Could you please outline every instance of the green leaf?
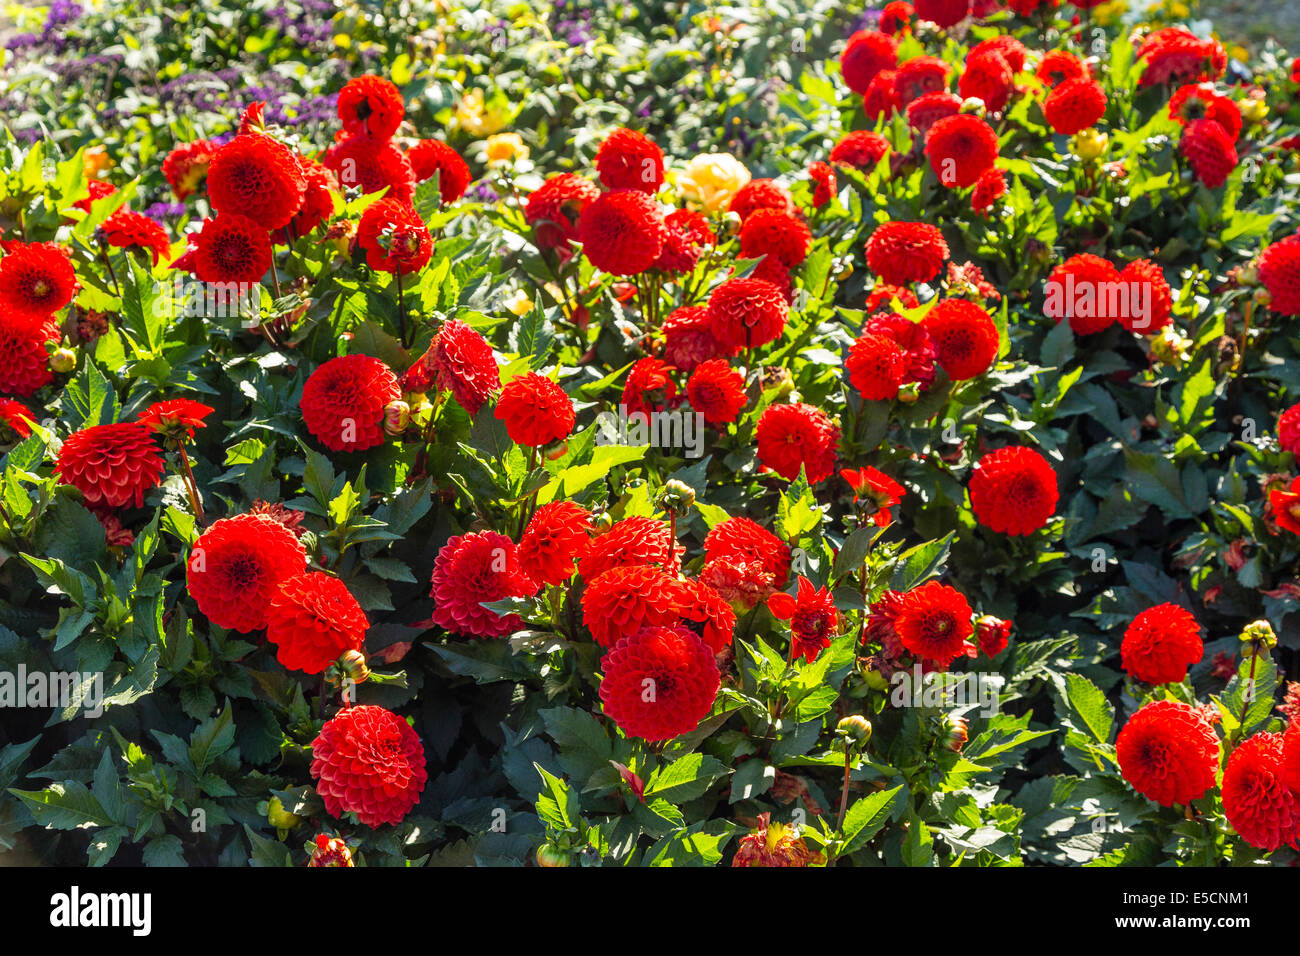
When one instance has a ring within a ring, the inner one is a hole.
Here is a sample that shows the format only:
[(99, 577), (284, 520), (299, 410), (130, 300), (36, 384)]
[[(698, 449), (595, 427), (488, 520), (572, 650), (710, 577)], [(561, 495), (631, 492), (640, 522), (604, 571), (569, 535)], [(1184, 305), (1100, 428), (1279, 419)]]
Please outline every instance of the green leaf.
[(904, 801), (904, 784), (888, 790), (877, 791), (855, 802), (847, 812), (841, 832), (842, 843), (839, 850), (839, 856), (846, 856), (865, 846), (884, 826)]
[(907, 591), (937, 575), (946, 562), (951, 544), (957, 532), (950, 532), (942, 538), (926, 542), (910, 549), (898, 557), (890, 587), (898, 591)]
[(700, 797), (719, 779), (726, 774), (728, 768), (715, 758), (697, 753), (688, 753), (669, 764), (656, 769), (647, 783), (645, 790), (645, 798), (660, 797), (673, 804), (680, 804)]
[(1067, 700), (1071, 708), (1082, 720), (1085, 727), (1099, 743), (1109, 743), (1115, 719), (1114, 709), (1100, 689), (1085, 677), (1075, 673), (1066, 673), (1065, 678), (1067, 689)]

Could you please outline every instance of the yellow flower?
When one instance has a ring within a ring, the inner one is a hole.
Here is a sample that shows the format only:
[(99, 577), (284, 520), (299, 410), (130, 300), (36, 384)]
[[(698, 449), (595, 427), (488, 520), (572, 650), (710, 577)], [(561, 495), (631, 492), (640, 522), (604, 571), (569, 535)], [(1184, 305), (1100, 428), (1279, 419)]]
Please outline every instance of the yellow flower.
[(724, 209), (738, 190), (750, 181), (752, 175), (736, 158), (728, 154), (718, 153), (714, 154), (699, 154), (692, 159), (682, 173), (676, 177), (676, 187), (683, 198), (701, 206), (706, 213), (713, 213)]
[(346, 49), (350, 47), (352, 42), (350, 35), (346, 34), (338, 34), (334, 36), (334, 42), (335, 46), (342, 49)]
[(1075, 156), (1082, 162), (1092, 162), (1105, 152), (1108, 146), (1108, 136), (1090, 128), (1080, 132), (1072, 139), (1071, 148)]
[(83, 157), (83, 163), (86, 180), (95, 179), (99, 177), (100, 172), (109, 168), (113, 165), (104, 146), (97, 146), (86, 150)]
[(486, 141), (486, 160), (489, 165), (494, 166), (508, 164), (521, 160), (527, 159), (530, 153), (528, 146), (524, 144), (519, 134), (513, 133), (500, 133), (488, 137)]
[(481, 137), (491, 135), (501, 129), (505, 122), (505, 118), (498, 109), (486, 107), (483, 92), (477, 89), (467, 90), (455, 108), (455, 122), (464, 130), (474, 136)]
[(505, 301), (505, 307), (515, 315), (521, 317), (532, 311), (534, 303), (528, 295), (523, 289), (516, 289)]
[(1249, 122), (1260, 122), (1269, 114), (1269, 107), (1263, 98), (1251, 96), (1239, 104), (1243, 118)]
[(1182, 19), (1190, 16), (1191, 12), (1187, 4), (1180, 2), (1174, 2), (1169, 5), (1169, 11), (1173, 17)]

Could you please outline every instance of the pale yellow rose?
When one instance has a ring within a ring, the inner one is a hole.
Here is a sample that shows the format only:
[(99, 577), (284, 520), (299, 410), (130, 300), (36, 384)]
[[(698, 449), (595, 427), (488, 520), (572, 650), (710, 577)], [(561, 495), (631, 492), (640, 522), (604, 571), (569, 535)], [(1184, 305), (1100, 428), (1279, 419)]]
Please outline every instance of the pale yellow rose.
[(483, 91), (472, 88), (465, 93), (457, 104), (454, 115), (455, 123), (471, 135), (478, 137), (488, 136), (499, 131), (506, 122), (506, 118), (499, 109), (486, 107)]
[(728, 154), (698, 154), (688, 164), (685, 170), (676, 177), (676, 188), (683, 198), (700, 206), (707, 213), (713, 213), (725, 209), (739, 189), (751, 180), (751, 174), (736, 158)]
[(500, 133), (488, 137), (486, 141), (485, 157), (488, 164), (493, 166), (507, 164), (528, 158), (530, 151), (518, 133)]

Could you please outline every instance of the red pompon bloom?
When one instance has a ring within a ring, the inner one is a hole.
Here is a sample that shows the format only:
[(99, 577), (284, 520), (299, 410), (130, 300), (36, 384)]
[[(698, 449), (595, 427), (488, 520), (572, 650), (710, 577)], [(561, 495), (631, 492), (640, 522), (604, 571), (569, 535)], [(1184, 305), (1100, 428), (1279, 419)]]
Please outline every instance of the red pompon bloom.
[(907, 104), (906, 115), (909, 126), (913, 131), (916, 139), (923, 142), (934, 124), (943, 119), (960, 115), (962, 98), (945, 91), (938, 91), (924, 94)]
[(637, 275), (652, 267), (662, 252), (667, 236), (667, 230), (658, 203), (647, 194), (633, 189), (621, 189), (602, 194), (583, 209), (578, 221), (578, 234), (585, 254), (594, 267), (617, 276)]
[(205, 219), (199, 231), (186, 236), (191, 249), (174, 263), (173, 267), (192, 271), (202, 282), (221, 283), (258, 283), (271, 267), (273, 251), (267, 230), (257, 222), (235, 212), (218, 214), (214, 219)]
[(652, 267), (667, 274), (686, 274), (694, 270), (702, 254), (716, 243), (717, 238), (709, 226), (707, 218), (700, 213), (687, 209), (679, 209), (665, 217), (665, 241), (661, 254)]
[(32, 412), (23, 404), (12, 399), (0, 398), (0, 442), (8, 441), (11, 436), (6, 434), (6, 430), (18, 439), (23, 440), (31, 436), (31, 426), (36, 419)]
[(5, 254), (0, 260), (0, 308), (9, 313), (6, 319), (36, 321), (45, 319), (68, 305), (72, 300), (78, 287), (74, 269), (68, 253), (54, 242), (24, 244), (15, 242), (5, 244)]
[(379, 140), (389, 140), (400, 126), (405, 114), (404, 103), (399, 89), (390, 80), (374, 75), (362, 75), (348, 80), (339, 93), (337, 101), (337, 113), (343, 127), (351, 136), (366, 136)]
[(662, 328), (665, 338), (665, 359), (673, 366), (689, 373), (702, 363), (722, 356), (725, 350), (714, 337), (706, 308), (702, 306), (682, 306), (671, 312), (665, 320)]
[(891, 117), (903, 107), (897, 84), (898, 70), (882, 70), (873, 78), (863, 99), (863, 113), (872, 120)]
[[(1152, 334), (1169, 325), (1172, 320), (1173, 295), (1160, 266), (1149, 259), (1138, 259), (1126, 265), (1120, 273), (1120, 281), (1129, 286), (1129, 309), (1118, 309), (1117, 321), (1131, 332), (1142, 334)], [(1146, 304), (1146, 310), (1133, 308), (1134, 303)]]
[(739, 235), (742, 258), (754, 259), (769, 255), (788, 268), (801, 264), (806, 257), (811, 240), (810, 231), (801, 219), (788, 213), (770, 209), (760, 209), (751, 214), (743, 223)]
[(1189, 667), (1202, 659), (1204, 650), (1199, 624), (1190, 612), (1174, 604), (1164, 602), (1138, 614), (1126, 629), (1121, 645), (1122, 668), (1135, 680), (1154, 685), (1180, 682), (1185, 678)]
[(1101, 85), (1089, 78), (1081, 78), (1064, 80), (1052, 90), (1043, 103), (1043, 113), (1049, 124), (1056, 133), (1064, 135), (1073, 135), (1096, 124), (1105, 114), (1107, 98)]
[(953, 381), (962, 381), (974, 378), (988, 371), (997, 355), (999, 344), (999, 335), (996, 325), (984, 309), (967, 299), (945, 299), (934, 306), (926, 315), (922, 323), (934, 346), (937, 361)]
[(302, 206), (289, 225), (289, 230), (294, 237), (300, 237), (308, 234), (330, 219), (334, 215), (335, 201), (341, 191), (340, 184), (332, 171), (315, 160), (299, 157), (306, 185)]
[(818, 588), (806, 578), (801, 575), (798, 580), (797, 596), (780, 591), (768, 598), (768, 607), (776, 618), (790, 622), (794, 658), (802, 656), (808, 662), (815, 660), (819, 653), (830, 645), (830, 638), (838, 633), (839, 619), (831, 594), (826, 587)]
[(569, 501), (554, 501), (539, 507), (530, 520), (519, 542), (518, 551), (521, 568), (528, 577), (540, 585), (561, 585), (570, 580), (575, 572), (577, 562), (586, 555), (590, 547), (592, 531), (591, 513), (578, 503)]
[(336, 867), (341, 868), (354, 867), (350, 850), (347, 844), (343, 839), (336, 837), (332, 838), (322, 832), (316, 836), (309, 860), (307, 864), (309, 868), (323, 868)]
[(768, 209), (793, 214), (796, 208), (792, 197), (787, 189), (772, 179), (759, 178), (751, 180), (739, 188), (729, 203), (728, 211), (736, 213), (743, 221), (759, 209)]
[(1174, 93), (1169, 102), (1169, 116), (1182, 125), (1202, 119), (1218, 122), (1234, 143), (1239, 137), (1242, 126), (1242, 115), (1239, 107), (1234, 100), (1218, 94), (1209, 85), (1185, 85)]
[(164, 466), (163, 459), (149, 429), (137, 423), (119, 423), (87, 427), (73, 433), (61, 446), (54, 471), (61, 483), (75, 486), (82, 492), (87, 504), (119, 508), (128, 506), (143, 507), (144, 492), (158, 485)]
[(687, 394), (693, 409), (703, 415), (706, 422), (717, 425), (733, 422), (747, 403), (744, 388), (744, 378), (726, 359), (718, 358), (701, 363), (690, 376), (687, 385)]
[(1213, 39), (1203, 40), (1184, 27), (1169, 27), (1149, 34), (1138, 49), (1137, 58), (1147, 65), (1137, 84), (1143, 87), (1159, 84), (1186, 84), (1214, 80), (1223, 75), (1227, 67), (1227, 53), (1220, 43)]
[(58, 340), (60, 334), (56, 325), (50, 318), (43, 316), (36, 319), (23, 318), (14, 313), (0, 310), (0, 391), (20, 397), (30, 395), (53, 380), (53, 374), (48, 363), (47, 342)]
[[(1300, 726), (1293, 717), (1284, 735), (1283, 746), (1283, 765), (1282, 770), (1283, 780), (1286, 786), (1300, 797)], [(1293, 689), (1298, 686), (1293, 683), (1289, 687)], [(1279, 711), (1284, 708), (1280, 704)]]
[(738, 517), (725, 520), (712, 528), (705, 537), (703, 544), (707, 563), (719, 559), (736, 559), (755, 562), (770, 576), (774, 587), (784, 587), (788, 580), (792, 557), (791, 549), (786, 543), (748, 518)]
[(500, 373), (495, 354), (491, 346), (481, 334), (458, 320), (447, 320), (434, 337), (424, 360), (440, 388), (449, 389), (457, 402), (472, 418), (500, 386)]
[(98, 227), (97, 233), (108, 244), (117, 248), (146, 250), (155, 265), (170, 254), (171, 242), (164, 227), (148, 216), (125, 209), (118, 209)]
[(1139, 793), (1165, 807), (1188, 803), (1201, 797), (1214, 786), (1219, 760), (1219, 741), (1212, 727), (1200, 711), (1184, 703), (1170, 700), (1160, 700), (1145, 705), (1130, 718), (1117, 737), (1116, 751), (1122, 776)]
[(845, 365), (850, 382), (867, 401), (891, 400), (897, 397), (898, 391), (905, 381), (907, 372), (907, 360), (903, 348), (889, 336), (865, 332), (859, 336), (850, 349)]
[(892, 0), (882, 8), (880, 18), (879, 27), (882, 32), (888, 35), (905, 34), (910, 32), (910, 23), (915, 14), (915, 9), (912, 4), (901, 0)]
[(949, 255), (949, 249), (939, 229), (929, 224), (910, 222), (885, 222), (876, 227), (866, 244), (866, 258), (868, 267), (885, 283), (900, 286), (915, 282), (928, 282), (940, 273)]
[(1238, 156), (1234, 142), (1221, 124), (1212, 120), (1194, 120), (1186, 126), (1179, 143), (1179, 151), (1187, 160), (1198, 180), (1208, 188), (1219, 188), (1237, 166)]
[(715, 655), (722, 652), (732, 641), (737, 620), (735, 612), (730, 603), (714, 588), (700, 581), (684, 578), (678, 584), (680, 589), (678, 610), (681, 625), (697, 634)]
[(211, 140), (202, 139), (175, 147), (166, 157), (162, 164), (162, 171), (169, 184), (176, 199), (182, 201), (194, 193), (207, 174), (210, 162), (218, 147)]
[(524, 627), (522, 619), (516, 614), (501, 615), (481, 605), (513, 597), (526, 597), (537, 593), (538, 585), (523, 571), (517, 547), (511, 539), (497, 532), (486, 530), (452, 537), (440, 549), (434, 563), (431, 579), (431, 595), (434, 600), (433, 622), (451, 633), (482, 638), (494, 638), (507, 635)]
[(249, 513), (218, 520), (199, 537), (192, 547), (187, 565), (187, 590), (202, 613), (217, 626), (245, 633), (266, 627), (268, 609), (282, 582), (304, 572), (308, 557), (296, 534), (270, 516)]
[(305, 426), (323, 445), (334, 451), (362, 451), (384, 443), (386, 439), (383, 427), (386, 405), (402, 397), (396, 376), (381, 360), (360, 354), (334, 358), (319, 366), (306, 381), (300, 403)]
[(572, 433), (575, 422), (575, 414), (572, 401), (559, 385), (550, 379), (534, 372), (528, 372), (509, 381), (503, 389), (496, 405), (495, 417), (505, 423), (511, 440), (520, 445), (538, 448), (566, 438)]
[(93, 179), (86, 183), (86, 187), (88, 194), (84, 199), (79, 200), (73, 204), (73, 208), (78, 209), (88, 214), (92, 211), (93, 204), (98, 200), (117, 192), (117, 186), (103, 180)]
[(722, 600), (732, 608), (734, 613), (745, 613), (750, 611), (774, 592), (775, 588), (772, 576), (759, 562), (736, 557), (717, 557), (707, 561), (700, 573), (699, 579), (701, 583), (714, 589)]
[(818, 483), (833, 474), (840, 437), (840, 427), (822, 410), (804, 403), (772, 405), (761, 414), (756, 430), (759, 463), (790, 481), (797, 479), (802, 467), (810, 484)]
[(609, 190), (636, 190), (649, 195), (656, 193), (663, 182), (664, 172), (664, 157), (661, 148), (642, 133), (626, 128), (617, 128), (600, 144), (595, 157), (595, 165), (599, 179)]
[(1279, 527), (1296, 534), (1300, 534), (1300, 477), (1296, 477), (1291, 483), (1287, 490), (1274, 489), (1269, 492), (1269, 509), (1275, 522)]
[(712, 292), (708, 301), (706, 313), (714, 339), (732, 355), (747, 349), (760, 347), (779, 338), (783, 333), (788, 313), (788, 305), (779, 288), (772, 283), (761, 279), (743, 278), (726, 280)]
[[(794, 302), (791, 270), (774, 257), (765, 255), (754, 267), (746, 277), (752, 280), (763, 281), (769, 283), (777, 288), (787, 306)], [(732, 268), (729, 273), (733, 273), (737, 270)]]
[(979, 55), (988, 51), (996, 52), (1003, 56), (1013, 71), (1018, 73), (1024, 70), (1028, 51), (1024, 45), (1017, 39), (1009, 34), (998, 34), (980, 42), (970, 49), (970, 55)]
[(820, 208), (828, 203), (835, 197), (837, 190), (837, 178), (833, 167), (824, 162), (818, 161), (811, 164), (808, 169), (809, 178), (814, 185), (813, 189), (812, 204), (814, 208)]
[(1007, 186), (1004, 171), (994, 168), (985, 171), (976, 182), (971, 197), (972, 211), (985, 215), (1007, 191)]
[(362, 214), (357, 231), (357, 243), (366, 253), (367, 266), (375, 270), (406, 275), (417, 273), (427, 265), (433, 253), (434, 241), (429, 230), (419, 215), (409, 203), (385, 197), (369, 205)]
[(290, 222), (303, 203), (306, 182), (295, 153), (269, 136), (260, 134), (239, 135), (216, 150), (211, 159), (207, 179), (207, 195), (215, 211), (246, 216), (268, 231), (282, 228)]
[(857, 470), (845, 469), (840, 472), (841, 477), (850, 485), (854, 493), (854, 502), (864, 501), (863, 511), (878, 527), (886, 527), (892, 520), (890, 509), (899, 504), (907, 490), (887, 475), (873, 467), (868, 466)]
[(1278, 441), (1282, 450), (1300, 454), (1300, 402), (1290, 407), (1281, 413), (1278, 420), (1277, 433)]
[(991, 126), (979, 117), (965, 112), (934, 121), (925, 138), (925, 151), (940, 182), (948, 188), (966, 188), (975, 184), (982, 174), (992, 169), (998, 155), (998, 138)]
[(881, 70), (892, 69), (897, 66), (898, 41), (886, 33), (861, 30), (850, 36), (840, 57), (841, 73), (847, 86), (855, 93), (861, 95), (865, 94), (872, 80)]
[(594, 537), (587, 552), (579, 561), (579, 574), (584, 581), (590, 582), (612, 568), (636, 565), (655, 565), (674, 572), (685, 549), (673, 540), (669, 523), (644, 516), (634, 516), (615, 522), (608, 530)]
[(970, 12), (970, 0), (917, 0), (914, 4), (916, 14), (919, 19), (929, 21), (944, 29), (954, 26), (967, 17)]
[(637, 361), (629, 371), (621, 399), (629, 418), (638, 414), (645, 415), (647, 422), (651, 413), (664, 410), (676, 402), (677, 386), (670, 374), (674, 369), (659, 359), (647, 357)]
[(405, 152), (416, 182), (423, 182), (438, 174), (440, 199), (444, 205), (454, 202), (464, 194), (471, 180), (470, 170), (466, 162), (454, 148), (438, 140), (429, 139), (420, 141)]
[(917, 657), (945, 667), (953, 660), (964, 653), (966, 641), (973, 635), (972, 611), (965, 597), (954, 589), (934, 581), (930, 581), (904, 594), (894, 617), (893, 626), (904, 648)]
[(1258, 261), (1258, 277), (1270, 295), (1269, 309), (1280, 314), (1293, 316), (1300, 315), (1300, 236), (1293, 236), (1268, 246), (1260, 255)]
[(981, 615), (975, 621), (975, 635), (981, 651), (990, 659), (994, 658), (1008, 646), (1012, 625), (1011, 621), (1000, 619), (990, 615)]
[[(882, 312), (888, 312), (893, 309), (893, 300), (898, 299), (903, 309), (914, 309), (919, 307), (919, 301), (914, 293), (905, 286), (897, 286), (878, 281), (873, 286), (866, 299), (864, 311), (871, 315)], [(909, 326), (920, 328), (914, 323), (908, 322)], [(900, 316), (904, 321), (908, 321)]]
[(204, 419), (214, 412), (214, 408), (188, 398), (178, 398), (153, 403), (137, 416), (137, 421), (153, 431), (169, 437), (178, 438), (182, 435), (190, 439), (194, 437), (195, 429), (206, 427)]
[(1239, 744), (1228, 757), (1222, 780), (1222, 797), (1227, 820), (1245, 842), (1258, 849), (1271, 852), (1285, 845), (1295, 845), (1300, 838), (1300, 794), (1287, 787), (1282, 735), (1275, 733), (1258, 733)]
[(316, 787), (328, 813), (335, 818), (352, 811), (362, 824), (371, 827), (400, 823), (419, 801), (428, 779), (424, 750), (418, 735), (404, 719), (382, 707), (365, 705), (347, 708), (325, 723), (312, 745), (311, 775), (318, 780)]
[(626, 735), (652, 741), (667, 740), (695, 729), (712, 708), (720, 683), (719, 673), (713, 654), (700, 638), (687, 629), (679, 627), (651, 627), (623, 637), (602, 659), (603, 678), (599, 690), (605, 715), (612, 719)]
[(838, 141), (831, 151), (829, 157), (830, 162), (856, 168), (865, 171), (871, 171), (890, 152), (889, 141), (879, 134), (871, 131), (854, 131), (847, 134)]
[(918, 56), (903, 62), (899, 67), (895, 85), (900, 101), (906, 106), (922, 95), (946, 90), (951, 69), (947, 62), (935, 56)]
[(387, 188), (384, 198), (408, 203), (412, 201), (414, 190), (414, 172), (406, 155), (391, 142), (353, 135), (340, 141), (329, 148), (321, 158), (321, 163), (334, 172), (343, 188), (360, 188), (363, 193), (368, 194)]
[(1049, 86), (1056, 86), (1068, 80), (1088, 78), (1090, 74), (1086, 65), (1075, 53), (1064, 50), (1051, 50), (1044, 55), (1035, 73), (1036, 77)]
[(965, 69), (958, 81), (958, 90), (963, 99), (976, 98), (981, 99), (989, 112), (1001, 112), (1006, 106), (1015, 90), (1014, 71), (1003, 55), (995, 50), (988, 50), (968, 56)]
[(276, 657), (287, 668), (311, 674), (320, 674), (346, 651), (363, 649), (369, 623), (363, 610), (341, 579), (319, 572), (308, 572), (283, 581), (267, 608), (267, 639), (277, 646)]
[(535, 239), (539, 249), (556, 251), (562, 261), (566, 261), (574, 252), (569, 242), (578, 240), (578, 220), (588, 205), (600, 195), (600, 190), (595, 184), (575, 174), (563, 173), (549, 178), (536, 190), (530, 194), (524, 208), (525, 220), (535, 228)]
[(984, 455), (973, 467), (969, 483), (972, 509), (980, 523), (996, 532), (1016, 536), (1028, 535), (1045, 526), (1055, 510), (1059, 497), (1057, 477), (1049, 462), (1039, 453), (1029, 448), (1012, 446), (999, 449)]
[(1083, 253), (1073, 256), (1054, 268), (1047, 279), (1043, 314), (1059, 322), (1067, 316), (1074, 333), (1082, 335), (1098, 333), (1113, 324), (1116, 319), (1115, 310), (1110, 309), (1111, 297), (1108, 290), (1120, 289), (1120, 274), (1110, 262), (1093, 254)]
[(650, 626), (669, 626), (678, 622), (681, 600), (680, 589), (677, 579), (660, 568), (643, 565), (632, 565), (610, 569), (588, 583), (581, 601), (584, 623), (598, 644), (610, 648), (622, 637)]

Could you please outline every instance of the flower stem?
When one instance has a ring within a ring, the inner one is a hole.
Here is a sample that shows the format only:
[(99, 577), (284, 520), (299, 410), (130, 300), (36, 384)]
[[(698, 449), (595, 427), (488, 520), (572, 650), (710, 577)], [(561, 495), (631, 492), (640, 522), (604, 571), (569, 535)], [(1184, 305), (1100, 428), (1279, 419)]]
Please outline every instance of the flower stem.
[(201, 526), (206, 523), (206, 518), (186, 450), (182, 441), (177, 441), (177, 448), (183, 470), (183, 474), (194, 511), (197, 523)]

